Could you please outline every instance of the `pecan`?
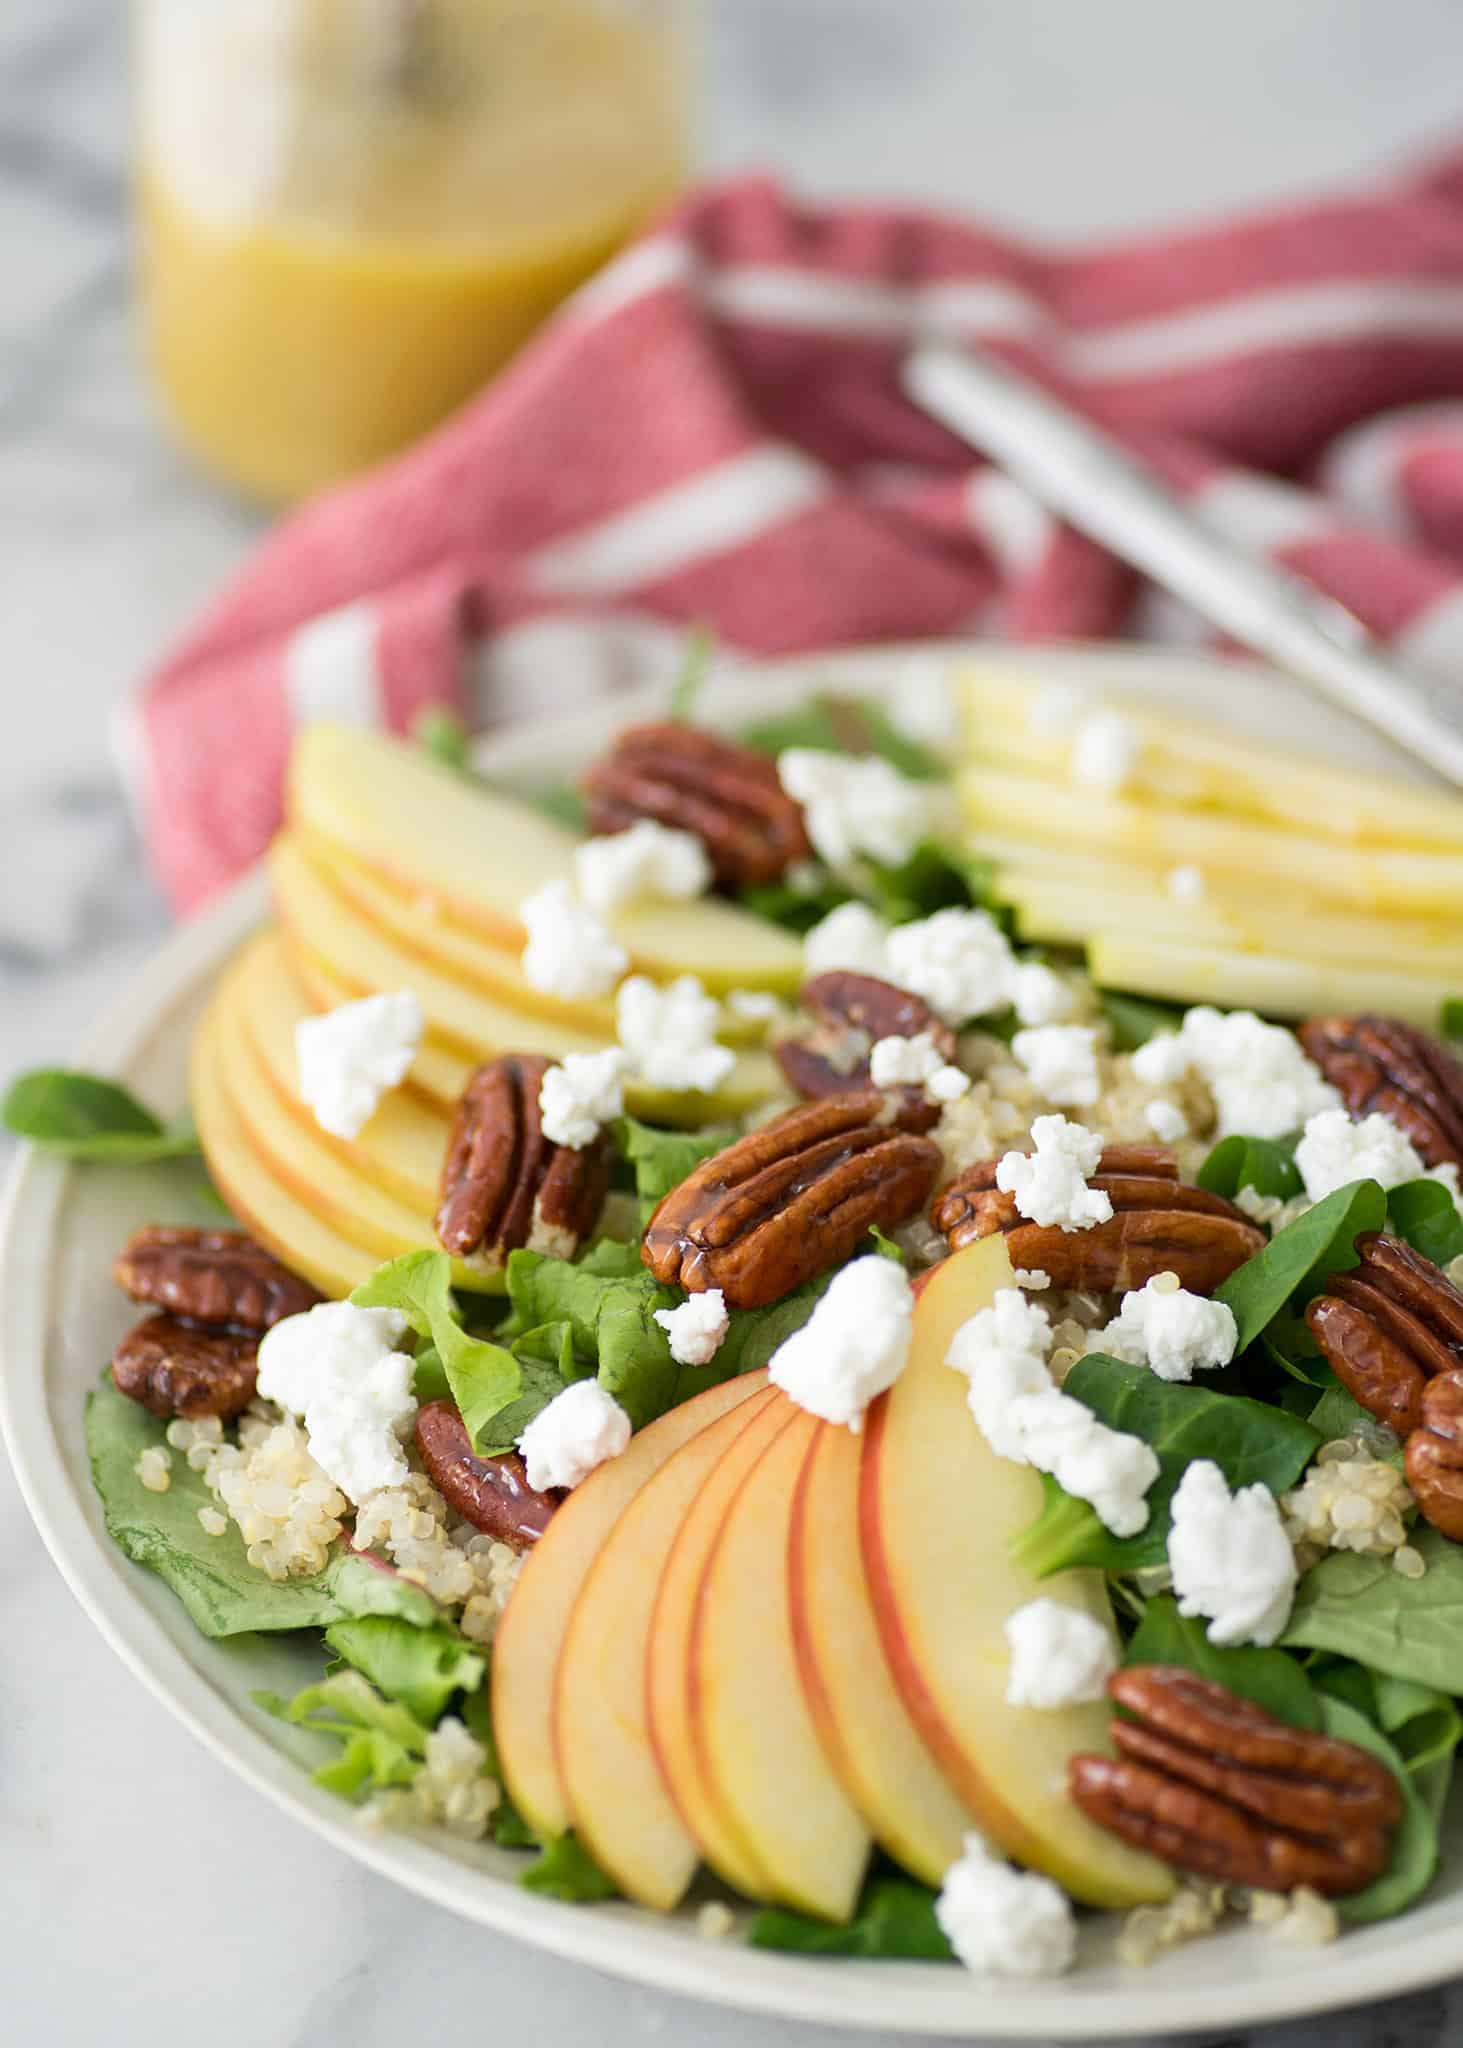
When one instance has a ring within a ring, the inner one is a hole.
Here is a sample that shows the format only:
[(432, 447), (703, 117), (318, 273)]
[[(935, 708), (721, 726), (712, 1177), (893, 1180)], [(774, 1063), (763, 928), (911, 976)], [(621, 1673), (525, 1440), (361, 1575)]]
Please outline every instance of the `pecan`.
[(811, 1277), (843, 1261), (872, 1226), (891, 1227), (916, 1212), (928, 1196), (942, 1161), (938, 1146), (912, 1129), (928, 1107), (905, 1091), (886, 1093), (870, 1089), (830, 1097), (793, 1109), (738, 1140), (703, 1163), (660, 1202), (645, 1232), (641, 1256), (659, 1282), (698, 1291), (719, 1287), (732, 1307), (759, 1307), (777, 1300)]
[(1184, 1288), (1207, 1295), (1266, 1243), (1264, 1233), (1223, 1197), (1181, 1182), (1172, 1155), (1159, 1147), (1135, 1146), (1107, 1147), (1089, 1185), (1107, 1192), (1115, 1212), (1110, 1220), (1079, 1232), (1038, 1225), (1020, 1215), (1013, 1195), (996, 1187), (997, 1160), (967, 1168), (943, 1192), (933, 1210), (933, 1222), (954, 1250), (977, 1238), (1003, 1231), (1014, 1266), (1048, 1272), (1055, 1287), (1103, 1292), (1137, 1289), (1162, 1271), (1176, 1272)]
[(876, 977), (838, 969), (815, 977), (804, 985), (799, 999), (812, 1027), (802, 1035), (783, 1040), (772, 1048), (785, 1077), (800, 1094), (815, 1098), (869, 1085), (871, 1046), (881, 1038), (930, 1034), (943, 1060), (954, 1059), (955, 1035), (919, 997)]
[(553, 1062), (544, 1057), (506, 1054), (476, 1069), (457, 1104), (442, 1171), (436, 1226), (439, 1239), (448, 1252), (497, 1267), (509, 1251), (525, 1247), (568, 1258), (591, 1232), (603, 1205), (610, 1174), (610, 1139), (605, 1132), (580, 1150), (558, 1145), (543, 1134), (538, 1095), (543, 1077)]
[(1425, 1386), (1430, 1379), (1463, 1366), (1463, 1296), (1434, 1264), (1398, 1239), (1367, 1232), (1355, 1241), (1360, 1264), (1346, 1272), (1333, 1275), (1306, 1310), (1306, 1324), (1338, 1379), (1362, 1406), (1405, 1438), (1422, 1422)]
[(1436, 1040), (1408, 1022), (1373, 1014), (1311, 1018), (1297, 1028), (1303, 1048), (1342, 1097), (1353, 1117), (1376, 1111), (1386, 1115), (1406, 1133), (1427, 1166), (1463, 1161), (1463, 1065)]
[(112, 1376), (117, 1389), (160, 1417), (233, 1419), (248, 1406), (255, 1393), (257, 1338), (233, 1331), (201, 1329), (167, 1314), (154, 1314), (135, 1326), (119, 1345), (112, 1359)]
[(708, 731), (685, 723), (665, 722), (629, 728), (620, 734), (611, 753), (591, 767), (584, 780), (589, 822), (596, 833), (615, 833), (644, 818), (692, 833), (703, 842), (719, 885), (728, 889), (777, 881), (793, 863), (810, 858), (812, 851), (799, 805), (783, 790), (773, 760)]
[(1428, 1381), (1422, 1393), (1419, 1423), (1407, 1440), (1404, 1455), (1405, 1475), (1425, 1519), (1453, 1542), (1463, 1542), (1463, 1369), (1453, 1369)]
[(242, 1232), (150, 1225), (134, 1234), (114, 1262), (113, 1277), (120, 1287), (138, 1301), (148, 1302), (187, 1322), (257, 1336), (285, 1317), (310, 1309), (324, 1298)]
[(1070, 1796), (1092, 1820), (1171, 1864), (1221, 1882), (1285, 1892), (1304, 1884), (1332, 1896), (1358, 1891), (1385, 1869), (1402, 1804), (1395, 1776), (1368, 1751), (1322, 1733), (1294, 1728), (1225, 1688), (1176, 1666), (1134, 1666), (1116, 1673), (1107, 1684), (1111, 1698), (1137, 1718), (1113, 1720), (1110, 1733), (1120, 1756), (1076, 1755), (1069, 1761)]
[(426, 1473), (451, 1508), (479, 1531), (521, 1550), (533, 1545), (546, 1528), (562, 1497), (558, 1492), (539, 1492), (529, 1485), (523, 1460), (513, 1451), (482, 1459), (476, 1455), (460, 1412), (450, 1400), (440, 1400), (421, 1407), (415, 1423), (416, 1441)]

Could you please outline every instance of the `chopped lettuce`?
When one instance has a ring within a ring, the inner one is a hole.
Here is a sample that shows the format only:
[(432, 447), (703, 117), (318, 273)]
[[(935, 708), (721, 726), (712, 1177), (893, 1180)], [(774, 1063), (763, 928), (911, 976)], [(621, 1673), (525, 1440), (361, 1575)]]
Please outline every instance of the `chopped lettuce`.
[(425, 1761), (427, 1729), (404, 1705), (384, 1698), (358, 1671), (343, 1671), (304, 1688), (289, 1700), (269, 1691), (252, 1694), (256, 1706), (279, 1719), (338, 1739), (342, 1746), (341, 1754), (313, 1771), (314, 1782), (344, 1798), (355, 1800), (371, 1790), (410, 1784)]
[(716, 1127), (695, 1131), (663, 1130), (626, 1115), (615, 1124), (616, 1145), (632, 1170), (636, 1193), (641, 1203), (642, 1223), (665, 1196), (687, 1178), (702, 1162), (732, 1142), (738, 1134), (732, 1127)]
[(445, 1252), (424, 1250), (407, 1254), (387, 1263), (349, 1297), (356, 1305), (390, 1307), (402, 1312), (419, 1339), (429, 1342), (478, 1455), (488, 1455), (511, 1447), (518, 1433), (549, 1396), (541, 1384), (526, 1385), (525, 1367), (505, 1346), (467, 1334), (450, 1288), (451, 1264)]
[(571, 1831), (551, 1838), (543, 1845), (537, 1858), (518, 1878), (523, 1888), (571, 1903), (596, 1903), (617, 1896), (618, 1888), (600, 1868)]
[(391, 1616), (370, 1616), (334, 1623), (325, 1630), (325, 1645), (372, 1683), (387, 1699), (398, 1702), (419, 1721), (434, 1726), (456, 1692), (473, 1693), (482, 1685), (488, 1667), (485, 1659), (451, 1626), (418, 1627)]

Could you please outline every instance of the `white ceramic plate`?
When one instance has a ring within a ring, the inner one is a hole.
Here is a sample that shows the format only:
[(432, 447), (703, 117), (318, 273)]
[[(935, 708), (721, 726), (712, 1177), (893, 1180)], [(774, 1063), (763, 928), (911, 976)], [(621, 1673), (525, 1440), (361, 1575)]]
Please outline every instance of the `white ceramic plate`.
[[(1463, 1829), (1455, 1818), (1450, 1861), (1421, 1909), (1320, 1951), (1295, 1950), (1243, 1928), (1177, 1952), (1145, 1972), (1126, 1972), (1111, 1960), (1112, 1922), (1087, 1921), (1078, 1973), (1054, 1983), (989, 1982), (941, 1965), (816, 1961), (700, 1939), (687, 1915), (668, 1921), (624, 1904), (580, 1909), (527, 1894), (513, 1882), (522, 1859), (497, 1849), (367, 1830), (299, 1766), (320, 1756), (313, 1739), (265, 1717), (249, 1704), (253, 1688), (290, 1691), (318, 1669), (318, 1652), (269, 1637), (210, 1643), (156, 1578), (125, 1560), (108, 1540), (90, 1481), (83, 1435), (83, 1399), (133, 1313), (107, 1282), (111, 1257), (129, 1230), (147, 1220), (184, 1220), (175, 1170), (68, 1170), (43, 1156), (25, 1156), (11, 1179), (0, 1247), (0, 1414), (29, 1508), (68, 1583), (119, 1655), (188, 1729), (250, 1783), (350, 1856), (461, 1915), (564, 1955), (665, 1989), (783, 2015), (884, 2032), (1096, 2039), (1236, 2026), (1392, 1994), (1451, 1975), (1463, 1962)], [(1379, 744), (1278, 677), (1208, 660), (1110, 648), (1035, 655), (985, 647), (962, 650), (1011, 668), (1179, 700), (1250, 731), (1373, 769), (1398, 767)], [(176, 937), (82, 1048), (83, 1063), (119, 1075), (164, 1111), (183, 1107), (189, 1032), (221, 964), (268, 909), (258, 873)], [(507, 784), (563, 780), (629, 719), (660, 713), (642, 692), (553, 724), (521, 725), (484, 746), (483, 764)], [(927, 648), (830, 655), (714, 682), (705, 708), (730, 718), (760, 713), (830, 676), (876, 687), (954, 653)]]

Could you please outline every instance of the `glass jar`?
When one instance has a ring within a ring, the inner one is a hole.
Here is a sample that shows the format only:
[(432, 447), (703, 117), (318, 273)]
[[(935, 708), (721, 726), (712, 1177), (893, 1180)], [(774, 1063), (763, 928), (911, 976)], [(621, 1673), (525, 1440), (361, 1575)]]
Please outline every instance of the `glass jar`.
[(147, 352), (166, 409), (183, 442), (218, 476), (265, 501), (288, 501), (384, 457), (427, 430), (479, 388), (563, 298), (607, 258), (684, 179), (688, 154), (688, 0), (138, 0), (136, 187), (142, 316)]

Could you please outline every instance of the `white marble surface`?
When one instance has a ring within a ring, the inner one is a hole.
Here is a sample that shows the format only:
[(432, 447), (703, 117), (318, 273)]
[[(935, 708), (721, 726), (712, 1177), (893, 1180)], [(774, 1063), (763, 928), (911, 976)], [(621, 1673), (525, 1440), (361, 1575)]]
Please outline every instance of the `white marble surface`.
[[(407, 1899), (298, 1833), (197, 1750), (109, 1656), (55, 1576), (0, 1465), (0, 2036), (22, 2048), (374, 2048), (417, 2039), (533, 2038), (543, 2044), (697, 2042), (708, 2048), (773, 2048), (832, 2037), (667, 2000), (522, 1951)], [(187, 474), (158, 435), (131, 356), (126, 318), (123, 0), (5, 0), (0, 10), (0, 705), (0, 1073), (63, 1054), (111, 989), (137, 971), (166, 923), (133, 839), (109, 752), (107, 717), (140, 669), (250, 544), (259, 523)], [(1110, 230), (1362, 172), (1394, 151), (1431, 142), (1455, 119), (1463, 24), (1455, 0), (1232, 0), (1222, 9), (1125, 0), (712, 0), (711, 163), (778, 165), (812, 188), (938, 196), (1052, 234)], [(1244, 2037), (1251, 2048), (1442, 2048), (1463, 2033), (1463, 1997), (1427, 1993), (1354, 2015)]]

